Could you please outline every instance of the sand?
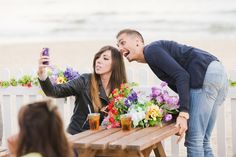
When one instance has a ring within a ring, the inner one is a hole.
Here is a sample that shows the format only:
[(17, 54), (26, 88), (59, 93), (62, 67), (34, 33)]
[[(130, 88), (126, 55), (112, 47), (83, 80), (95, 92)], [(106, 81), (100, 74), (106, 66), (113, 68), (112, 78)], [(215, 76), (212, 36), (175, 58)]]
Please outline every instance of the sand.
[[(94, 54), (104, 45), (111, 45), (115, 46), (115, 40), (113, 41), (82, 41), (60, 42), (40, 42), (16, 43), (0, 44), (0, 68), (9, 68), (13, 70), (17, 68), (28, 69), (37, 68), (39, 55), (41, 48), (46, 47), (50, 47), (51, 64), (57, 65), (60, 67), (71, 66), (79, 70), (84, 69), (91, 69), (92, 62)], [(217, 40), (198, 40), (178, 40), (178, 42), (182, 43), (203, 49), (215, 55), (222, 61), (226, 68), (229, 73), (231, 69), (236, 69), (236, 61), (235, 63), (236, 53), (234, 52), (236, 49), (236, 40), (225, 40), (221, 39)], [(136, 63), (128, 63), (126, 60), (126, 66), (129, 67), (141, 68), (145, 67), (144, 64)]]

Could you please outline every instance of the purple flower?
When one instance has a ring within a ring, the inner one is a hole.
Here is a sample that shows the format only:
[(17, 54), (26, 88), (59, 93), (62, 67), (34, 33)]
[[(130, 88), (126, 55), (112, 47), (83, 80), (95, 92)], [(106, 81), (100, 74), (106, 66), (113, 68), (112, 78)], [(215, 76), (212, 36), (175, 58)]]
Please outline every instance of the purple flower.
[(164, 122), (168, 122), (168, 121), (172, 120), (172, 115), (170, 114), (166, 114), (164, 117)]
[(131, 101), (132, 102), (136, 102), (138, 100), (137, 93), (136, 92), (132, 92), (128, 97), (127, 99)]
[(162, 96), (158, 96), (157, 95), (156, 100), (158, 103), (162, 103), (163, 101), (163, 100)]
[(160, 89), (156, 87), (152, 87), (151, 91), (152, 89), (152, 92), (150, 96), (153, 98), (155, 98), (161, 94), (161, 89)]
[(66, 68), (65, 73), (64, 71), (64, 75), (68, 80), (68, 81), (72, 80), (78, 77), (79, 77), (79, 73), (75, 71), (71, 68)]
[(171, 97), (170, 97), (166, 100), (167, 104), (172, 105), (176, 104), (175, 103), (174, 99)]
[(163, 96), (164, 101), (167, 102), (168, 101), (170, 97), (169, 97), (168, 93), (164, 93)]
[(52, 83), (52, 84), (56, 84), (57, 80), (57, 78), (58, 76), (54, 74), (49, 77), (49, 78)]
[(168, 85), (167, 83), (163, 81), (163, 83), (162, 81), (160, 85), (162, 88)]
[(170, 110), (171, 110), (179, 108), (179, 99), (176, 97), (169, 97), (166, 102), (166, 107)]
[(125, 99), (124, 103), (127, 108), (129, 108), (131, 105), (129, 100), (127, 99)]

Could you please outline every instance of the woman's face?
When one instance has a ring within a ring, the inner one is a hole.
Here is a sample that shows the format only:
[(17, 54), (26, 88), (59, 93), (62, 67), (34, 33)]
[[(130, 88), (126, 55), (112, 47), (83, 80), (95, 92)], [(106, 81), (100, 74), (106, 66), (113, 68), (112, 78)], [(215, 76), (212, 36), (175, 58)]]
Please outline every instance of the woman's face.
[(111, 74), (112, 68), (112, 59), (111, 52), (112, 51), (108, 50), (106, 51), (105, 51), (101, 54), (99, 58), (96, 59), (95, 64), (95, 70), (96, 74), (102, 75), (107, 74)]

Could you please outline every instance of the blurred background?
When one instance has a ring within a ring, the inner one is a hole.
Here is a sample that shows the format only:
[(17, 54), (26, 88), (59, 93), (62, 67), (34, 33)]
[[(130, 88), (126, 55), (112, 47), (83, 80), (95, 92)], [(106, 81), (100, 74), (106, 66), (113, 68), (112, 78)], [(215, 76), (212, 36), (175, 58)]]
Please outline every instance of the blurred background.
[[(201, 48), (214, 54), (219, 57), (222, 62), (224, 62), (227, 68), (236, 67), (232, 56), (235, 50), (236, 26), (236, 0), (164, 0), (166, 1), (155, 0), (73, 0), (0, 0), (0, 67), (16, 68), (36, 68), (40, 51), (44, 47), (49, 47), (52, 60), (51, 64), (55, 64), (61, 66), (69, 65), (74, 67), (91, 69), (93, 55), (103, 46), (109, 44), (115, 46), (116, 42), (115, 36), (119, 30), (126, 28), (131, 28), (136, 29), (142, 33), (147, 43), (160, 39), (175, 40), (179, 42)], [(130, 66), (135, 66), (137, 65), (126, 63)]]
[(230, 0), (166, 0), (164, 1), (156, 0), (82, 0), (7, 0), (0, 0), (0, 16), (1, 20), (0, 31), (0, 42), (20, 41), (63, 40), (109, 40), (113, 39), (118, 31), (123, 28), (136, 28), (149, 38), (171, 38), (175, 37), (194, 38), (222, 38), (224, 39), (235, 38), (236, 34), (236, 0)]
[[(230, 0), (148, 0), (0, 0), (0, 69), (4, 68), (9, 70), (14, 78), (14, 71), (21, 69), (26, 73), (37, 70), (39, 56), (43, 47), (49, 47), (50, 51), (51, 60), (50, 64), (56, 65), (63, 68), (69, 66), (79, 70), (80, 73), (91, 70), (93, 57), (96, 52), (104, 45), (116, 45), (116, 35), (119, 30), (126, 28), (136, 29), (142, 33), (145, 39), (146, 43), (156, 40), (164, 39), (171, 40), (203, 49), (217, 56), (224, 64), (230, 76), (233, 69), (236, 69), (236, 0)], [(128, 63), (126, 60), (126, 67), (134, 73), (132, 80), (139, 82), (146, 73), (140, 73), (140, 69), (145, 71), (152, 75), (148, 80), (148, 84), (152, 84), (157, 82), (157, 78), (153, 75), (147, 65), (135, 63)], [(227, 155), (232, 155), (232, 141), (231, 132), (227, 132)], [(227, 121), (226, 128), (227, 131), (231, 130), (230, 112), (229, 102), (227, 102), (226, 117)], [(217, 135), (214, 133), (212, 138), (214, 151), (215, 153), (217, 146)], [(6, 78), (0, 72), (0, 80)], [(185, 149), (181, 153), (186, 154)]]

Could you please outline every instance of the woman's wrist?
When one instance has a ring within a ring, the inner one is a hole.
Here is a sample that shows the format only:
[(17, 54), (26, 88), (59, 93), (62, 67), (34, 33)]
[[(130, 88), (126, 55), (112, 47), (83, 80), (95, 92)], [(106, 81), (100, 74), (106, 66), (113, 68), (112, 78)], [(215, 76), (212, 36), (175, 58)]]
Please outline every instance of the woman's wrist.
[(47, 79), (47, 74), (45, 73), (38, 73), (40, 72), (37, 73), (38, 75), (39, 80), (44, 81)]

